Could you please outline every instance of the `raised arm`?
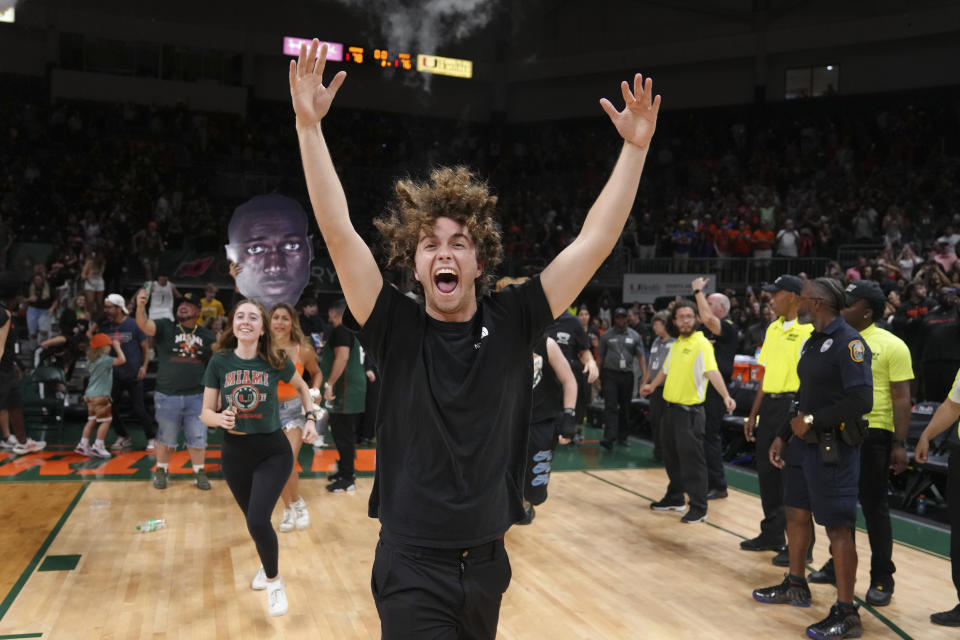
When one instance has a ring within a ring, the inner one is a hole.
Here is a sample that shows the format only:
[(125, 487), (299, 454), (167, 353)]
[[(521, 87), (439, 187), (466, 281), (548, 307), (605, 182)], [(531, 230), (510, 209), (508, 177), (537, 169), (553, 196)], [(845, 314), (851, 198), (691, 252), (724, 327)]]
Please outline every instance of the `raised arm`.
[(146, 308), (148, 297), (146, 290), (142, 288), (136, 293), (136, 304), (135, 319), (138, 326), (146, 335), (151, 337), (156, 334), (156, 325), (154, 321), (147, 316)]
[(546, 267), (541, 276), (541, 283), (555, 318), (571, 304), (616, 245), (634, 202), (647, 153), (655, 128), (661, 100), (659, 95), (653, 95), (651, 78), (644, 80), (641, 74), (635, 74), (632, 93), (626, 80), (620, 84), (626, 108), (619, 112), (606, 97), (599, 102), (624, 140), (624, 145), (608, 181), (588, 213), (578, 236)]
[(346, 71), (339, 71), (326, 87), (321, 83), (326, 60), (327, 45), (319, 46), (318, 40), (313, 40), (308, 51), (306, 45), (302, 45), (298, 60), (290, 62), (289, 81), (306, 182), (315, 217), (337, 273), (346, 301), (355, 319), (362, 326), (370, 315), (382, 285), (382, 277), (370, 249), (354, 228), (350, 219), (346, 198), (332, 161), (320, 124), (346, 76)]

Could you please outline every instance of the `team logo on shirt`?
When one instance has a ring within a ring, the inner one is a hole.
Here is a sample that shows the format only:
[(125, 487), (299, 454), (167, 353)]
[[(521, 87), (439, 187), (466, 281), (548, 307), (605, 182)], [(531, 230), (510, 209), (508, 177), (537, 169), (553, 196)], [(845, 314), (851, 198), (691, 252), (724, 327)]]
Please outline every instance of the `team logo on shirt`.
[(535, 388), (541, 380), (543, 376), (543, 364), (544, 358), (540, 355), (536, 353), (533, 353), (533, 387)]
[(232, 390), (231, 395), (234, 404), (240, 411), (252, 411), (259, 405), (263, 397), (257, 387), (250, 385), (241, 385)]
[(480, 337), (480, 341), (476, 342), (474, 345), (475, 350), (479, 350), (482, 340), (487, 337), (489, 333), (488, 329), (484, 326), (482, 326), (481, 334)]
[(833, 339), (828, 339), (826, 340), (825, 340), (820, 349), (820, 353), (824, 353), (828, 350), (829, 350), (833, 343)]
[(861, 340), (853, 340), (848, 345), (851, 358), (854, 362), (860, 363), (864, 361), (865, 349)]

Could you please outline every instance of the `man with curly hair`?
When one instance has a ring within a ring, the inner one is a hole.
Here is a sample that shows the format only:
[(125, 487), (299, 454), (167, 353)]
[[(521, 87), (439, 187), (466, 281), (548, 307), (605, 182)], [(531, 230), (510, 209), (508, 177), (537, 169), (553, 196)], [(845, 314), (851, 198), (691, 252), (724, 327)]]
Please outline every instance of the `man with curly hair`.
[(659, 110), (660, 97), (652, 94), (652, 81), (637, 74), (632, 84), (620, 83), (626, 107), (620, 112), (606, 99), (600, 101), (625, 143), (611, 176), (583, 223), (581, 233), (537, 277), (495, 293), (484, 293), (502, 256), (501, 236), (492, 218), (497, 199), (463, 167), (434, 170), (428, 183), (397, 182), (395, 208), (376, 225), (388, 243), (390, 265), (410, 268), (423, 291), (423, 307), (385, 283), (371, 251), (352, 225), (345, 197), (320, 125), (347, 73), (340, 71), (326, 87), (322, 82), (327, 47), (314, 40), (290, 66), (289, 79), (306, 181), (317, 222), (337, 272), (349, 308), (344, 320), (380, 365), (382, 386), (377, 428), (377, 470), (368, 513), (382, 522), (371, 582), (384, 638), (424, 637), (495, 638), (501, 600), (512, 575), (503, 541), (505, 530), (524, 517), (522, 485), (531, 402), (532, 346), (550, 323), (570, 305), (615, 246), (633, 204)]

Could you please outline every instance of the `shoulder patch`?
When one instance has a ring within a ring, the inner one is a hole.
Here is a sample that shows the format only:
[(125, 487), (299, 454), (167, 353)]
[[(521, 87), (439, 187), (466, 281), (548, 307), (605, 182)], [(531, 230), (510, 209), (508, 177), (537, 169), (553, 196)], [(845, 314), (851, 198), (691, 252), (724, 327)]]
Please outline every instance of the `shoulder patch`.
[(855, 362), (860, 363), (864, 361), (865, 350), (863, 342), (860, 340), (854, 340), (848, 343), (851, 359)]

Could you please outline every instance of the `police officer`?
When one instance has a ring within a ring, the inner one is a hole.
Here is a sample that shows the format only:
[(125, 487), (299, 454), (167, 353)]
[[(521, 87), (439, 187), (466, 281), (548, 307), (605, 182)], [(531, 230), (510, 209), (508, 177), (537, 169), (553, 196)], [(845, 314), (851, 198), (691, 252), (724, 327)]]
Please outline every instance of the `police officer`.
[(785, 469), (784, 480), (787, 511), (787, 535), (790, 552), (790, 572), (780, 585), (754, 590), (753, 598), (763, 603), (808, 606), (811, 601), (810, 589), (804, 577), (804, 563), (810, 539), (810, 514), (827, 529), (834, 557), (838, 598), (825, 619), (807, 627), (807, 634), (815, 638), (835, 638), (858, 637), (863, 632), (860, 618), (853, 601), (857, 556), (853, 538), (860, 473), (860, 446), (866, 426), (863, 416), (871, 410), (873, 402), (873, 383), (870, 351), (863, 339), (839, 314), (845, 306), (845, 292), (834, 279), (818, 278), (805, 284), (800, 297), (799, 319), (813, 322), (814, 332), (804, 346), (798, 365), (798, 413), (771, 446), (769, 453), (771, 464)]
[[(841, 312), (845, 320), (860, 333), (872, 353), (873, 409), (867, 417), (868, 423), (867, 435), (861, 448), (861, 459), (859, 499), (864, 514), (871, 550), (870, 585), (866, 594), (866, 601), (875, 607), (889, 605), (894, 588), (892, 553), (892, 533), (887, 492), (889, 471), (899, 474), (907, 467), (907, 455), (904, 447), (911, 415), (910, 382), (914, 378), (909, 348), (900, 338), (875, 325), (875, 319), (882, 318), (887, 298), (878, 284), (870, 280), (860, 280), (847, 287), (848, 307)], [(834, 565), (831, 559), (823, 567), (809, 575), (809, 582), (825, 583), (834, 581)]]
[(789, 566), (789, 556), (786, 550), (784, 536), (786, 521), (783, 499), (782, 470), (771, 464), (767, 453), (774, 439), (789, 422), (789, 412), (800, 384), (797, 372), (801, 349), (813, 330), (813, 325), (798, 321), (799, 298), (804, 282), (797, 276), (783, 274), (772, 283), (763, 286), (763, 290), (772, 294), (770, 305), (779, 318), (767, 328), (758, 361), (764, 368), (761, 388), (757, 391), (753, 405), (744, 425), (744, 435), (748, 442), (756, 442), (756, 463), (761, 500), (764, 517), (760, 524), (760, 534), (754, 538), (743, 540), (740, 544), (741, 549), (752, 551), (780, 551), (773, 562), (779, 566)]
[(638, 359), (642, 371), (646, 367), (643, 345), (639, 334), (627, 326), (627, 310), (618, 306), (613, 313), (614, 326), (602, 335), (599, 342), (598, 354), (601, 366), (601, 383), (604, 400), (604, 433), (599, 445), (611, 450), (615, 440), (626, 447), (630, 422), (630, 411), (634, 387), (633, 359)]

